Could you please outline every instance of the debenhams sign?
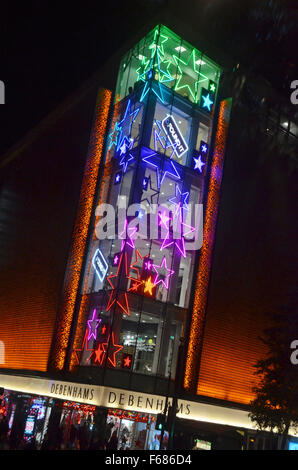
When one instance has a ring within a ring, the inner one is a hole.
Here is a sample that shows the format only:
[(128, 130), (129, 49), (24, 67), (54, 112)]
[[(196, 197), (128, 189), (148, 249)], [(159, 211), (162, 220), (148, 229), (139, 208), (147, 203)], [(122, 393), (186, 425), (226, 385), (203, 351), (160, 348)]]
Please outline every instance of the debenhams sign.
[[(166, 398), (162, 396), (140, 393), (132, 391), (87, 384), (82, 384), (36, 378), (32, 377), (6, 375), (0, 373), (0, 386), (8, 390), (12, 390), (27, 394), (31, 394), (43, 396), (47, 396), (67, 401), (72, 401), (111, 408), (118, 408), (130, 411), (136, 411), (156, 414), (162, 412), (165, 408), (166, 402)], [(220, 406), (178, 399), (178, 417), (182, 418), (228, 425), (246, 428), (252, 428), (254, 427), (248, 416), (248, 412), (241, 410), (228, 408)], [(172, 404), (170, 398), (168, 404)]]
[[(166, 402), (165, 397), (153, 395), (139, 394), (135, 392), (115, 389), (111, 389), (104, 387), (91, 386), (76, 384), (71, 384), (59, 382), (51, 382), (50, 387), (50, 396), (61, 399), (76, 401), (81, 401), (99, 406), (122, 408), (126, 410), (133, 410), (143, 412), (159, 413), (165, 410)], [(181, 402), (179, 405), (179, 414), (188, 416), (190, 413), (190, 404)], [(170, 398), (167, 405), (171, 405), (171, 399)]]

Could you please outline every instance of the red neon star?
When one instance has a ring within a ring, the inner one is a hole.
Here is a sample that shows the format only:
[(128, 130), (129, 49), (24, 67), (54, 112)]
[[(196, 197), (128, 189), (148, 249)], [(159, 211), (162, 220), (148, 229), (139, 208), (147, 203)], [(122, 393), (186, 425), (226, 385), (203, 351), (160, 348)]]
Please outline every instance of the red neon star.
[[(105, 353), (108, 352), (108, 361), (113, 365), (111, 366), (116, 367), (116, 355), (119, 351), (123, 349), (123, 346), (115, 344), (114, 337), (114, 333), (112, 333), (112, 340), (109, 346), (110, 336), (109, 337), (106, 343), (102, 343), (103, 348)], [(110, 354), (112, 355), (112, 359), (111, 360)], [(114, 350), (113, 351), (113, 352), (110, 351)]]
[(143, 258), (139, 251), (140, 250), (136, 250), (136, 258), (135, 262), (130, 265), (130, 269), (134, 270), (137, 274), (137, 278), (132, 277), (128, 276), (126, 277), (132, 281), (131, 284), (130, 289), (129, 287), (128, 292), (133, 291), (137, 291), (140, 286), (142, 285), (143, 281), (141, 280), (140, 269), (142, 270), (142, 266), (141, 268), (136, 267), (137, 263), (140, 258), (143, 262)]
[(106, 277), (109, 283), (112, 288), (106, 310), (109, 311), (116, 301), (116, 303), (129, 317), (130, 313), (128, 301), (127, 294), (119, 291), (118, 294), (118, 298), (116, 298), (115, 291), (115, 285), (112, 284), (111, 280), (112, 278), (116, 278), (120, 275), (119, 274), (122, 264), (124, 258), (125, 260), (125, 273), (127, 278), (127, 256), (125, 252), (123, 258), (123, 252), (121, 255), (116, 274), (112, 274)]
[(76, 357), (78, 365), (79, 363), (80, 365), (80, 361), (78, 357), (77, 352), (82, 352), (81, 357), (83, 356), (84, 351), (92, 351), (90, 355), (86, 360), (86, 364), (90, 360), (94, 352), (94, 348), (90, 349), (88, 347), (88, 329), (86, 329), (86, 330), (83, 342), (82, 347), (81, 349), (73, 349), (73, 351)]
[(103, 326), (101, 330), (101, 334), (104, 335), (106, 331), (107, 328), (106, 325), (103, 325)]
[(137, 279), (141, 278), (140, 277), (140, 275), (139, 268), (138, 268), (134, 265), (137, 265), (139, 259), (143, 260), (143, 258), (139, 251), (140, 250), (136, 250), (136, 258), (135, 262), (130, 265), (130, 268), (135, 271), (137, 272)]
[(130, 368), (130, 366), (132, 361), (130, 357), (128, 356), (124, 358), (123, 361), (123, 366), (126, 367)]
[(103, 362), (105, 355), (106, 352), (103, 347), (102, 343), (100, 343), (99, 342), (98, 347), (95, 351), (95, 356), (94, 363), (98, 362), (101, 366), (103, 363)]

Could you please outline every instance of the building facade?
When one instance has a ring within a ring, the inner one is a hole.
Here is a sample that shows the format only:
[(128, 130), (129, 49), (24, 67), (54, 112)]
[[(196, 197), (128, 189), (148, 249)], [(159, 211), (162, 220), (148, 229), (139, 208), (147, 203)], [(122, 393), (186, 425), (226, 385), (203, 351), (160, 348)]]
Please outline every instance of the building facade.
[[(44, 289), (39, 288), (40, 303), (29, 293), (29, 286), (20, 294), (29, 306), (23, 316), (14, 317), (15, 301), (2, 314), (4, 327), (0, 336), (3, 359), (0, 385), (3, 389), (2, 412), (7, 415), (12, 440), (16, 442), (21, 433), (28, 441), (34, 436), (41, 445), (56, 427), (62, 430), (60, 438), (64, 446), (87, 448), (100, 428), (105, 429), (102, 438), (106, 440), (115, 433), (118, 449), (154, 449), (167, 447), (169, 437), (175, 448), (247, 448), (254, 439), (253, 425), (248, 418), (251, 372), (245, 374), (242, 360), (228, 368), (228, 351), (224, 353), (225, 368), (214, 373), (208, 369), (208, 363), (217, 365), (211, 350), (215, 331), (206, 320), (206, 315), (219, 203), (232, 106), (232, 100), (222, 83), (222, 67), (163, 25), (157, 25), (121, 58), (115, 90), (101, 87), (95, 96), (93, 89), (78, 107), (78, 115), (84, 111), (86, 132), (91, 129), (88, 145), (80, 139), (81, 153), (70, 179), (66, 171), (60, 178), (60, 194), (56, 201), (58, 211), (65, 194), (69, 199), (76, 192), (68, 219), (66, 234), (57, 237), (57, 227), (66, 223), (62, 212), (59, 226), (52, 206), (47, 212), (52, 215), (54, 237), (52, 244), (51, 261), (46, 257), (41, 265), (52, 262), (49, 274), (56, 269), (56, 257), (60, 259), (59, 276), (51, 294), (46, 277)], [(177, 411), (167, 429), (159, 429), (157, 415), (168, 414), (171, 404)], [(75, 141), (81, 124), (78, 119), (68, 141)], [(52, 172), (52, 192), (57, 182), (57, 167)], [(49, 134), (35, 151), (40, 156), (45, 140), (52, 140)], [(44, 316), (44, 301), (51, 302), (48, 315)], [(33, 300), (36, 315), (27, 320)], [(67, 148), (67, 137), (61, 136), (62, 147)], [(28, 260), (39, 259), (38, 252), (34, 258), (27, 250)], [(71, 151), (65, 168), (71, 168)], [(13, 328), (16, 332), (15, 341), (10, 340)], [(87, 434), (83, 438), (79, 431), (83, 427)], [(71, 188), (68, 192), (65, 184), (69, 179)], [(83, 144), (88, 151), (82, 158)], [(225, 388), (232, 376), (232, 386)], [(176, 441), (170, 434), (176, 430)], [(23, 346), (26, 355), (19, 354)]]

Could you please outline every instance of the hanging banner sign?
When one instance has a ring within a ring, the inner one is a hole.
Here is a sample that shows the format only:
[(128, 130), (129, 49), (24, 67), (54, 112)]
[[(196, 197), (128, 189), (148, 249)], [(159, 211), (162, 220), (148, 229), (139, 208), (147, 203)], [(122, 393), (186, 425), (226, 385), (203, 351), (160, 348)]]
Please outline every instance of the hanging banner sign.
[(92, 263), (97, 275), (102, 283), (104, 279), (108, 270), (108, 265), (102, 253), (98, 248), (93, 256)]
[(165, 132), (166, 133), (171, 144), (174, 148), (176, 150), (174, 150), (178, 158), (181, 158), (184, 153), (188, 151), (188, 147), (183, 137), (175, 120), (173, 116), (167, 115), (162, 122), (162, 125)]

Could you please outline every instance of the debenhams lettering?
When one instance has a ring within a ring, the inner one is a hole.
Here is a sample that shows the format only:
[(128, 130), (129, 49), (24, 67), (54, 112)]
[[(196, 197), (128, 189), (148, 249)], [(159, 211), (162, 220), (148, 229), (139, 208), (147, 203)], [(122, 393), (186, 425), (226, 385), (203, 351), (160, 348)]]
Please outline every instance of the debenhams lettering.
[(70, 398), (76, 399), (93, 400), (94, 396), (94, 389), (92, 388), (84, 387), (73, 385), (68, 385), (57, 383), (53, 383), (50, 390), (52, 395), (53, 394)]
[[(111, 406), (111, 405), (119, 407), (131, 407), (134, 409), (140, 408), (145, 410), (159, 413), (164, 411), (165, 405), (165, 399), (162, 398), (146, 397), (142, 395), (126, 394), (121, 392), (117, 393), (114, 391), (110, 391), (108, 397), (108, 405)], [(177, 413), (188, 415), (190, 414), (190, 404), (184, 404), (180, 402), (178, 408)], [(171, 403), (171, 398), (168, 403), (168, 407)]]

